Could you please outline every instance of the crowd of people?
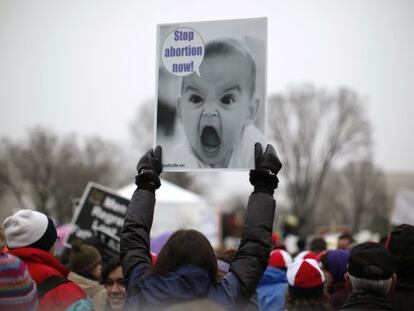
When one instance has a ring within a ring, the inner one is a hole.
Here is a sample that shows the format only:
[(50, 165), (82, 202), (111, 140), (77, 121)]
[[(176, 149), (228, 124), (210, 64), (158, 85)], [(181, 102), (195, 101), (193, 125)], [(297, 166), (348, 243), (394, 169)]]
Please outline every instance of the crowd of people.
[(131, 199), (120, 236), (121, 248), (119, 255), (104, 261), (100, 251), (92, 245), (76, 240), (72, 244), (71, 251), (64, 263), (54, 255), (55, 244), (58, 238), (54, 223), (47, 215), (31, 210), (20, 210), (4, 220), (0, 233), (0, 310), (213, 310), (284, 310), (291, 311), (308, 310), (390, 310), (401, 311), (412, 310), (414, 303), (414, 227), (406, 224), (395, 227), (381, 243), (371, 242), (356, 244), (349, 233), (339, 236), (337, 249), (328, 249), (325, 240), (321, 237), (314, 238), (307, 249), (295, 254), (289, 254), (282, 243), (275, 243), (272, 235), (276, 204), (273, 197), (279, 181), (277, 175), (282, 166), (273, 147), (269, 144), (264, 152), (260, 144), (255, 144), (255, 169), (250, 171), (249, 179), (253, 189), (248, 201), (245, 223), (238, 249), (214, 250), (207, 238), (196, 229), (178, 230), (171, 236), (157, 255), (150, 253), (150, 235), (154, 214), (156, 191), (161, 185), (159, 176), (162, 171), (162, 149), (158, 146), (144, 154), (138, 162), (136, 180), (137, 189)]

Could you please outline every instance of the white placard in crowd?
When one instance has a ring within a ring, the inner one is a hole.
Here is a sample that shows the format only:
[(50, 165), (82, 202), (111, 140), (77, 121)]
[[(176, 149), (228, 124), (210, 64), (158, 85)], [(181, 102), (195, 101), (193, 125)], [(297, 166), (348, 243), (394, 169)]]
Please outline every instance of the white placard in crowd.
[(163, 146), (163, 161), (164, 171), (186, 171), (219, 169), (244, 170), (254, 168), (254, 146), (256, 142), (265, 143), (265, 136), (267, 44), (267, 18), (246, 19), (168, 24), (158, 25), (157, 38), (157, 99), (155, 105), (155, 144)]

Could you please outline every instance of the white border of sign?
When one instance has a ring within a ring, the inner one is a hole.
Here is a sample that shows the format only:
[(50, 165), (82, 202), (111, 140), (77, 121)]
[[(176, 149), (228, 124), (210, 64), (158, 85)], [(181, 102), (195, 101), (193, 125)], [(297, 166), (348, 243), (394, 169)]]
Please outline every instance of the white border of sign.
[[(157, 127), (158, 105), (159, 96), (158, 91), (160, 65), (162, 62), (160, 55), (160, 28), (164, 26), (190, 27), (196, 29), (195, 24), (200, 23), (228, 22), (237, 21), (254, 21), (252, 20), (261, 21), (259, 20), (265, 21), (266, 25), (265, 29), (264, 56), (264, 70), (263, 74), (264, 78), (263, 93), (264, 91), (263, 100), (264, 119), (263, 122), (264, 126), (263, 131), (266, 145), (268, 143), (267, 128), (267, 107), (268, 103), (267, 96), (267, 86), (268, 74), (267, 70), (268, 58), (268, 17), (255, 17), (253, 18), (232, 19), (224, 20), (198, 21), (175, 23), (165, 23), (157, 25), (156, 49), (155, 84), (154, 120), (153, 137), (153, 146), (155, 147), (157, 143)], [(164, 168), (164, 171), (169, 172), (191, 172), (234, 171), (249, 171), (251, 168), (244, 168), (240, 169), (236, 168), (182, 168), (178, 169)], [(265, 149), (267, 146), (261, 146)]]

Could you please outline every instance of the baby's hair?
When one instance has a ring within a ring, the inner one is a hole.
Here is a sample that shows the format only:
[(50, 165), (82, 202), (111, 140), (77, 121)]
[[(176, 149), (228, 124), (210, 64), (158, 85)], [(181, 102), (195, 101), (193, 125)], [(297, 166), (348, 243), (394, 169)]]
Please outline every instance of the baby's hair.
[(234, 54), (241, 56), (249, 67), (250, 73), (249, 80), (250, 78), (250, 87), (249, 91), (251, 97), (255, 93), (256, 83), (256, 65), (253, 57), (247, 47), (240, 41), (230, 38), (220, 38), (208, 42), (205, 47), (204, 59), (216, 56), (226, 56)]

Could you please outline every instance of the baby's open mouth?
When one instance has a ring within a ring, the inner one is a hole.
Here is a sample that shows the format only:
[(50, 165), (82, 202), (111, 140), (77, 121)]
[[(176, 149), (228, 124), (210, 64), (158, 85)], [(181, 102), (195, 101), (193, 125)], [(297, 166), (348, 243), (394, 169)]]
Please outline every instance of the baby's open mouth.
[(211, 153), (215, 153), (219, 150), (220, 144), (220, 139), (219, 135), (214, 127), (210, 126), (205, 126), (202, 131), (201, 136), (201, 144), (204, 152)]

